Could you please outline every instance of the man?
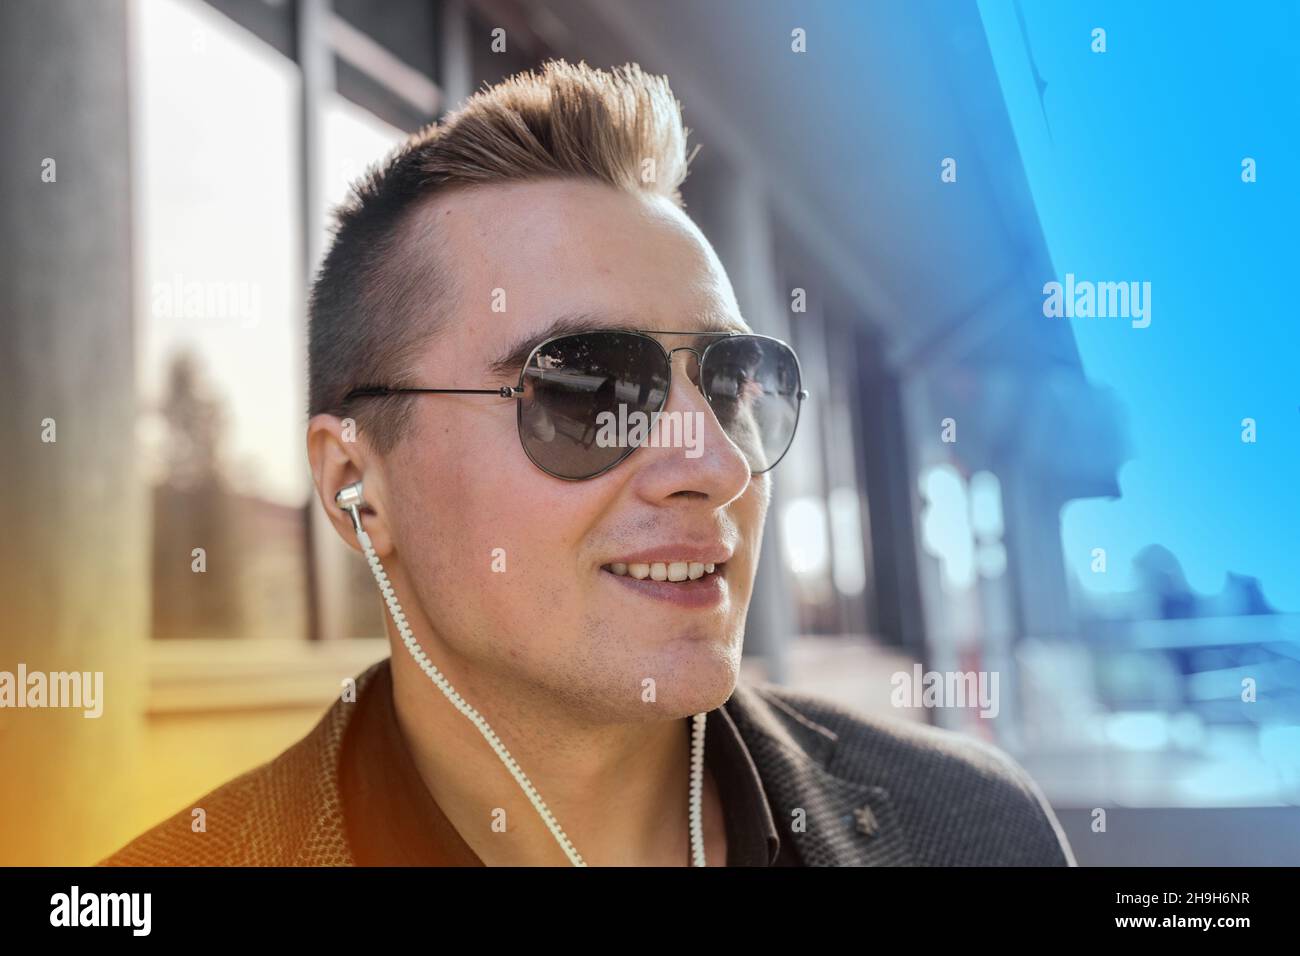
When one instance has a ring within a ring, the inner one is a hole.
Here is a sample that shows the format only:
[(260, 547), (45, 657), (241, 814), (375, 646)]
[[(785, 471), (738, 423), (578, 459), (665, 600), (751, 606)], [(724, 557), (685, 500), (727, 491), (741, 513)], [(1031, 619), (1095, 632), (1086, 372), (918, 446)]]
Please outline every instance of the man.
[[(355, 189), (314, 287), (311, 306), (309, 459), (321, 503), (344, 542), (365, 552), (387, 603), (392, 657), (366, 670), (302, 742), (197, 801), (206, 825), (197, 833), (188, 807), (115, 854), (107, 863), (542, 865), (1072, 865), (1073, 859), (1052, 812), (1026, 773), (996, 749), (934, 728), (874, 721), (823, 700), (770, 685), (738, 683), (743, 636), (770, 492), (770, 470), (789, 447), (804, 392), (794, 354), (783, 343), (750, 334), (716, 254), (681, 208), (678, 189), (687, 172), (686, 131), (667, 83), (630, 66), (610, 73), (556, 62), (478, 94), (443, 124), (418, 134)], [(617, 408), (699, 425), (696, 444), (601, 435)]]

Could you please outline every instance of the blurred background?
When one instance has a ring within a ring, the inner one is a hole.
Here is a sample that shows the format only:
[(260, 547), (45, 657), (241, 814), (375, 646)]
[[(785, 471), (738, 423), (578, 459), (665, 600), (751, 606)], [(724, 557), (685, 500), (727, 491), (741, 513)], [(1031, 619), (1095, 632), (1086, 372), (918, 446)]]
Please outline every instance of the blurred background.
[[(65, 710), (0, 710), (0, 864), (90, 864), (215, 785), (276, 755), (312, 728), (345, 677), (387, 654), (381, 611), (367, 568), (327, 530), (311, 493), (305, 457), (305, 288), (328, 242), (329, 211), (368, 164), (483, 85), (556, 56), (606, 67), (631, 61), (669, 77), (700, 150), (684, 190), (688, 210), (720, 252), (751, 326), (794, 343), (812, 392), (794, 448), (780, 467), (746, 645), (745, 674), (830, 696), (869, 715), (943, 725), (1005, 747), (1039, 780), (1083, 864), (1271, 864), (1300, 862), (1300, 513), (1300, 402), (1294, 293), (1298, 196), (1285, 163), (1297, 154), (1297, 7), (1285, 2), (1218, 19), (1171, 4), (623, 0), (5, 0), (0, 5), (0, 309), (6, 463), (0, 669), (104, 671), (107, 706), (98, 720)], [(1117, 318), (1045, 318), (1043, 284), (1079, 280), (1152, 283), (1150, 327)], [(924, 671), (997, 673), (998, 709), (895, 707), (893, 676)]]

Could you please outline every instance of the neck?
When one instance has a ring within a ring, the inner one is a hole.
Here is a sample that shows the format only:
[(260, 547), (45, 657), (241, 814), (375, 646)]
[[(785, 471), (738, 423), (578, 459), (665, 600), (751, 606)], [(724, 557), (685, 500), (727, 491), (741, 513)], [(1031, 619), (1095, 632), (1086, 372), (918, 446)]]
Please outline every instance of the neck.
[[(500, 673), (482, 675), (422, 626), (415, 631), (426, 653), (456, 691), (482, 715), (523, 770), (588, 866), (679, 866), (689, 864), (688, 792), (690, 743), (688, 719), (604, 723), (587, 713), (579, 714)], [(569, 865), (569, 859), (518, 783), (475, 726), (451, 704), (411, 657), (395, 633), (391, 641), (394, 703), (399, 723), (425, 787), (464, 840), (486, 865)], [(725, 837), (720, 800), (706, 765), (702, 806), (706, 854), (711, 866), (725, 863)]]

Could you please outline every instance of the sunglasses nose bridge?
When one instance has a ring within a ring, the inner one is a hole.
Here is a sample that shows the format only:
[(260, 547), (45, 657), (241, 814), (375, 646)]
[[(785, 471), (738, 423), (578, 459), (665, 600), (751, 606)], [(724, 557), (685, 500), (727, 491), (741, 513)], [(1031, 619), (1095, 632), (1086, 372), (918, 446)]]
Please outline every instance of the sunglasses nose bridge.
[(668, 350), (669, 365), (670, 369), (677, 352), (686, 352), (694, 356), (694, 369), (687, 368), (688, 379), (699, 387), (703, 395), (703, 386), (700, 377), (701, 358), (702, 358), (701, 352), (697, 349), (692, 347), (683, 346)]

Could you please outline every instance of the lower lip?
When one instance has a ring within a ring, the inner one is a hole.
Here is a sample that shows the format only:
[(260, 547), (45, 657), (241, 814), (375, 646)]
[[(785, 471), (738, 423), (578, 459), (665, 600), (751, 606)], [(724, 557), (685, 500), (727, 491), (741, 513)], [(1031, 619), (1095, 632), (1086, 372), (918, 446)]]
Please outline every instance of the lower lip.
[(685, 608), (700, 609), (712, 608), (722, 603), (728, 591), (721, 570), (705, 575), (698, 579), (681, 582), (656, 581), (649, 578), (637, 579), (629, 575), (617, 575), (602, 569), (599, 573), (637, 594)]

